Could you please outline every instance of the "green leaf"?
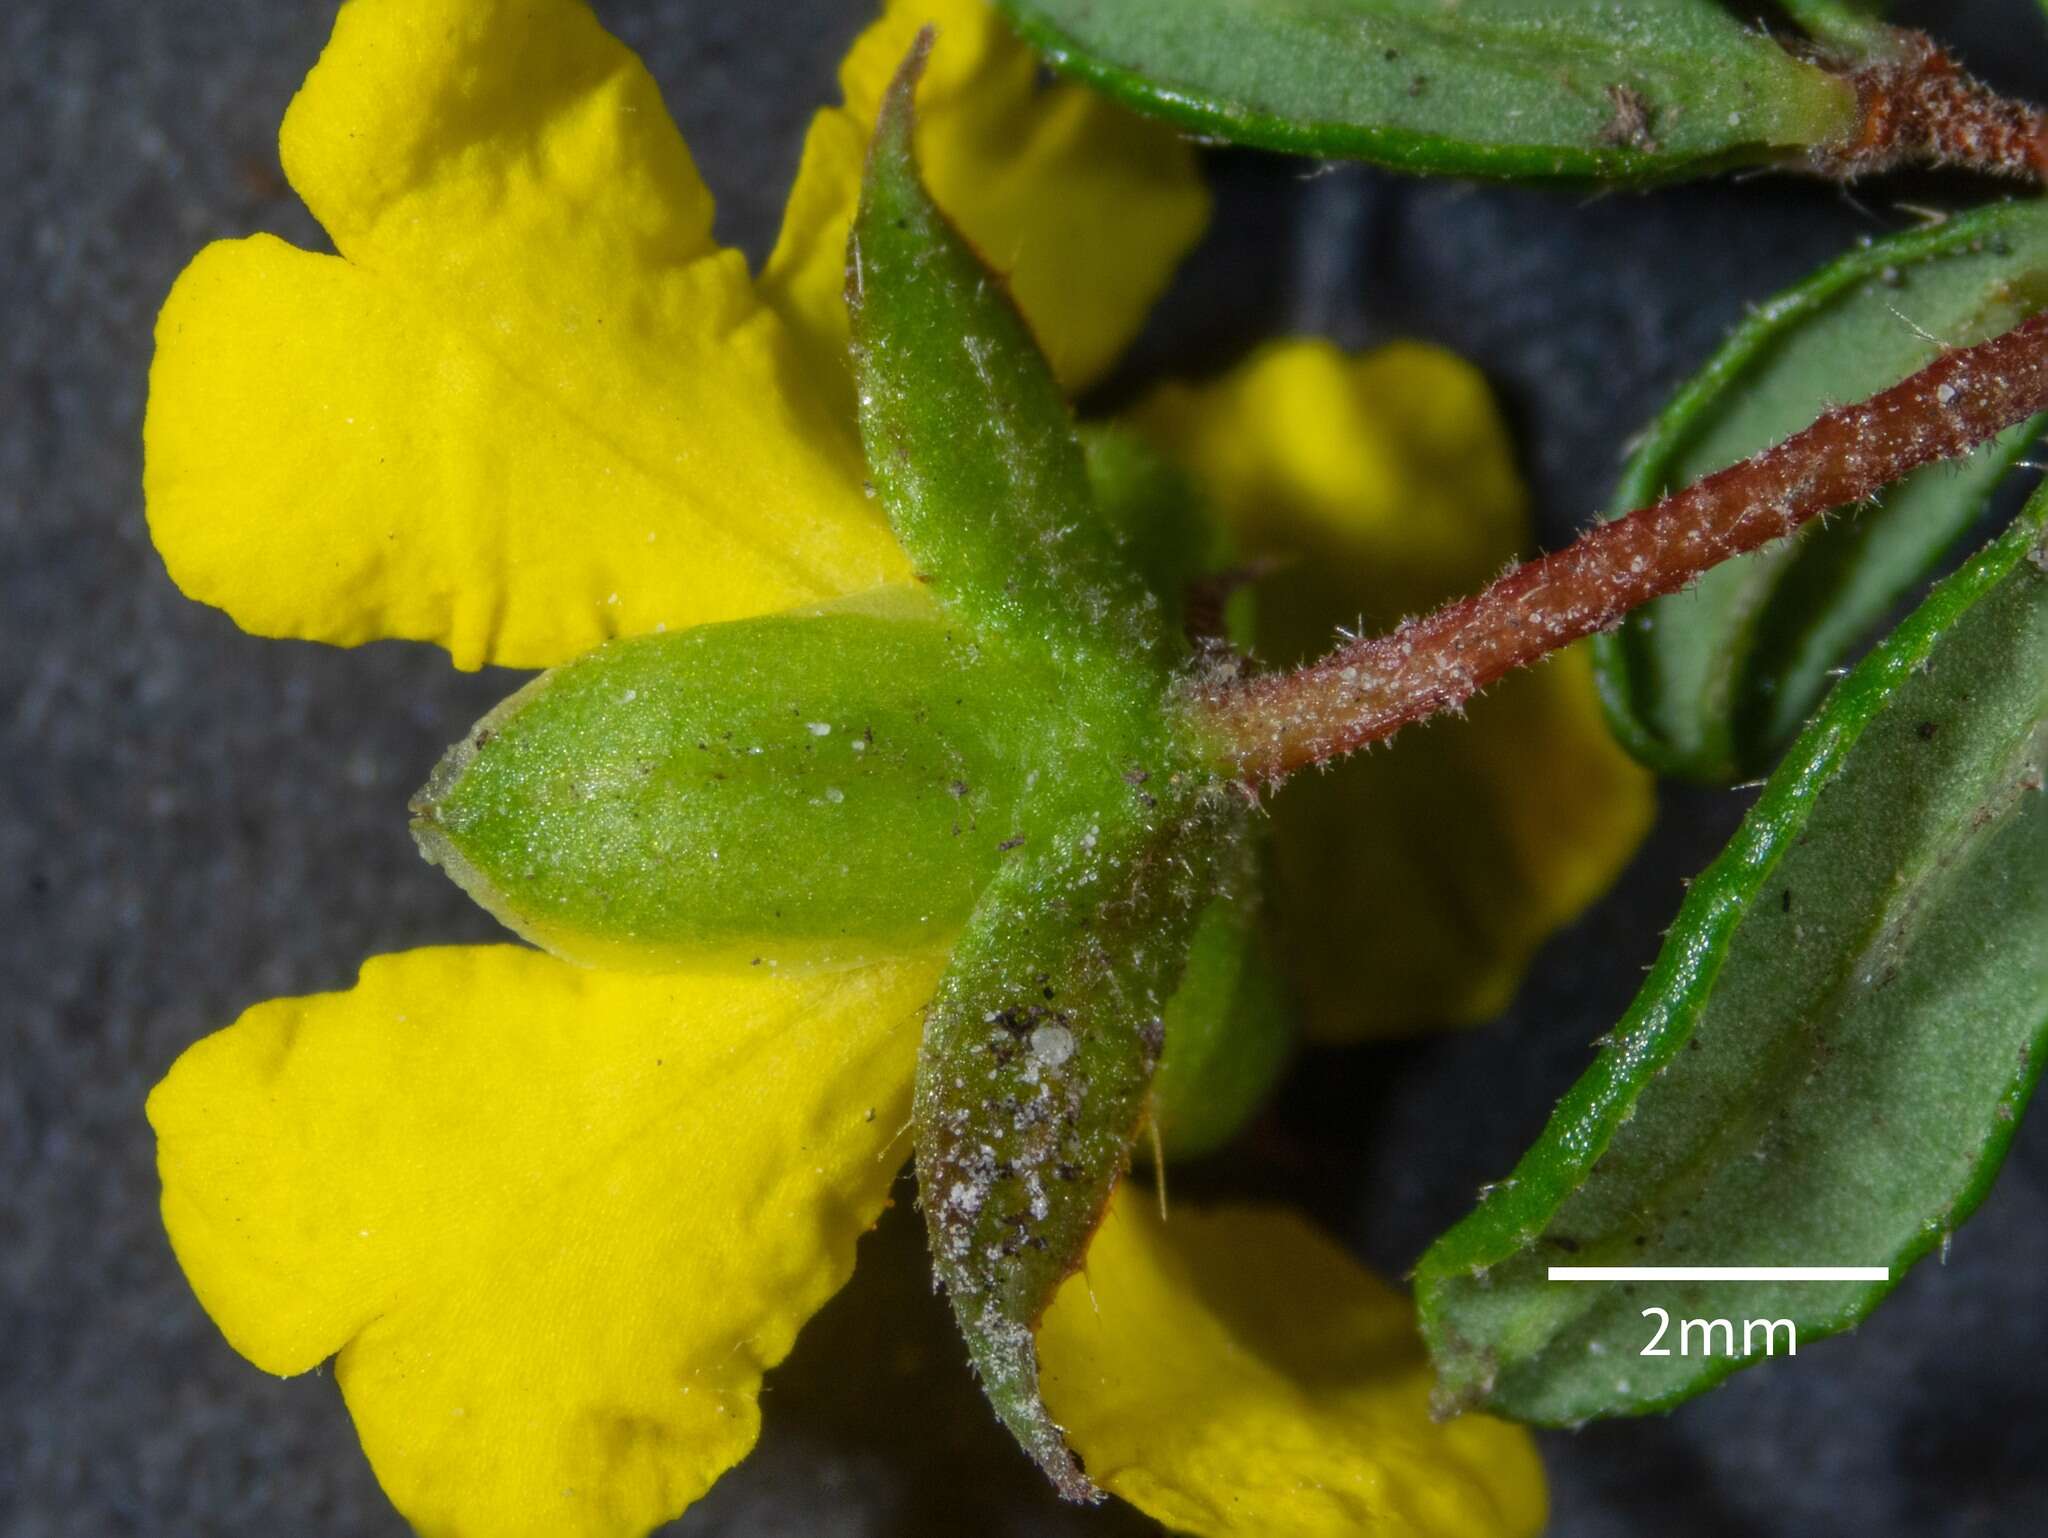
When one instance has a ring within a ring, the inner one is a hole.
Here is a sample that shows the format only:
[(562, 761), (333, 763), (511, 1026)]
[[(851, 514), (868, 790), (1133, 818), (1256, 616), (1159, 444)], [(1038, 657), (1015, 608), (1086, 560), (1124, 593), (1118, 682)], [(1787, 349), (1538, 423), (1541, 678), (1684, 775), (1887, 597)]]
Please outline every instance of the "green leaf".
[(843, 965), (946, 943), (1004, 859), (1004, 845), (1058, 816), (1049, 775), (1062, 705), (1045, 674), (976, 644), (922, 592), (900, 588), (804, 614), (766, 617), (614, 642), (538, 678), (500, 705), (449, 753), (414, 805), (421, 848), (502, 921), (560, 955), (617, 969), (706, 964)]
[(885, 97), (872, 145), (848, 256), (848, 295), (863, 439), (873, 480), (898, 537), (941, 601), (985, 636), (1016, 640), (1082, 672), (1175, 661), (1182, 653), (1157, 596), (1123, 556), (1111, 526), (1096, 512), (1087, 463), (1060, 387), (1006, 290), (939, 211), (922, 184), (911, 148), (912, 94), (927, 44), (921, 41)]
[(1160, 757), (1119, 806), (1087, 814), (1001, 872), (963, 934), (927, 1020), (914, 1107), (919, 1184), (934, 1260), (991, 1403), (1024, 1448), (1069, 1499), (1096, 1494), (1040, 1399), (1034, 1329), (1062, 1281), (1077, 1269), (1144, 1121), (1170, 1002), (1179, 991), (1198, 920), (1217, 901), (1249, 890), (1241, 865), (1243, 811), (1236, 798), (1209, 790), (1206, 777)]
[[(1709, 780), (1745, 778), (1769, 764), (1797, 731), (1826, 686), (1828, 673), (1919, 581), (1981, 513), (1987, 497), (2038, 432), (2038, 423), (2013, 429), (1966, 460), (1929, 466), (1893, 488), (1881, 502), (1719, 567), (1687, 591), (1650, 603), (1596, 644), (1600, 686), (1612, 725), (1634, 754), (1658, 770)], [(1822, 409), (1887, 388), (1929, 362), (1946, 345), (1969, 344), (2008, 328), (2048, 301), (2048, 201), (1997, 205), (1854, 251), (1757, 310), (1667, 408), (1631, 459), (1613, 501), (1615, 515), (1735, 462), (1805, 427)]]
[(1054, 64), (1131, 106), (1228, 142), (1317, 156), (1357, 158), (1417, 171), (1516, 177), (1655, 177), (1716, 166), (1794, 158), (1852, 135), (1860, 113), (1849, 83), (1793, 55), (1712, 0), (1363, 0), (1178, 0), (998, 0), (1024, 36)]
[(1446, 1408), (1476, 1406), (1546, 1425), (1664, 1409), (1755, 1359), (1752, 1354), (1647, 1356), (1650, 1304), (1686, 1319), (1792, 1320), (1803, 1344), (1861, 1320), (1889, 1283), (1550, 1283), (1548, 1265), (1890, 1266), (1893, 1282), (1971, 1213), (1993, 1179), (2048, 1049), (2048, 613), (2048, 493), (2041, 494), (2005, 536), (1949, 580), (1838, 688), (1769, 784), (1730, 847), (1693, 887), (1643, 991), (1589, 1072), (1565, 1096), (1540, 1140), (1474, 1213), (1434, 1244), (1417, 1268), (1417, 1293)]

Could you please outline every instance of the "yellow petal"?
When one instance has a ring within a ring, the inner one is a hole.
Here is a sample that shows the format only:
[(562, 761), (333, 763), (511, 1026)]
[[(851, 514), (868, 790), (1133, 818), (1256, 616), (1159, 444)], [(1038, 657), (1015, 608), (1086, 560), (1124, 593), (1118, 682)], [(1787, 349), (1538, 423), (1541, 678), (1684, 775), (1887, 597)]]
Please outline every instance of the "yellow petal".
[(1175, 1531), (1203, 1538), (1520, 1538), (1543, 1528), (1546, 1500), (1541, 1466), (1525, 1431), (1479, 1415), (1436, 1424), (1429, 1412), (1431, 1376), (1407, 1303), (1290, 1212), (1236, 1206), (1207, 1212), (1177, 1204), (1163, 1224), (1142, 1191), (1118, 1198), (1091, 1244), (1085, 1269), (1067, 1282), (1039, 1327), (1045, 1398), (1096, 1481)]
[(885, 87), (921, 26), (935, 23), (939, 37), (919, 93), (918, 155), (936, 198), (985, 258), (1002, 272), (1063, 383), (1076, 390), (1101, 373), (1134, 337), (1148, 309), (1206, 223), (1210, 204), (1192, 150), (1171, 129), (1128, 113), (1077, 84), (1041, 85), (1037, 60), (984, 0), (888, 0), (883, 17), (859, 38), (840, 69), (844, 105), (820, 112), (813, 121), (778, 243), (762, 276), (762, 292), (808, 335), (821, 368), (844, 358), (848, 326), (843, 301), (846, 244), (869, 134)]
[[(1646, 830), (1654, 810), (1652, 780), (1612, 742), (1597, 705), (1587, 658), (1577, 648), (1495, 688), (1461, 720), (1438, 721), (1319, 775), (1299, 776), (1274, 803), (1272, 875), (1276, 935), (1319, 1039), (1342, 1040), (1491, 1017), (1505, 1005), (1537, 945), (1610, 885)], [(1267, 661), (1290, 664), (1328, 648), (1336, 626), (1378, 628), (1482, 586), (1528, 543), (1528, 519), (1507, 436), (1482, 377), (1448, 353), (1405, 343), (1354, 358), (1321, 341), (1277, 342), (1213, 385), (1166, 387), (1138, 408), (1136, 425), (1201, 477), (1246, 554), (1285, 563), (1259, 587), (1259, 647)]]
[(802, 980), (624, 976), (584, 971), (517, 946), (422, 950), (371, 959), (350, 991), (264, 1003), (185, 1053), (151, 1097), (167, 1229), (200, 1300), (235, 1347), (269, 1372), (301, 1373), (339, 1350), (336, 1373), (372, 1464), (395, 1504), (423, 1533), (461, 1538), (593, 1538), (640, 1534), (681, 1511), (754, 1444), (761, 1373), (786, 1355), (797, 1329), (850, 1275), (856, 1238), (876, 1220), (901, 1160), (921, 1011), (935, 968), (911, 964)]
[(646, 71), (576, 0), (351, 0), (287, 118), (281, 142), (288, 176), (334, 238), (341, 259), (314, 257), (263, 239), (209, 248), (180, 279), (162, 314), (144, 437), (151, 531), (181, 587), (258, 632), (350, 644), (381, 635), (436, 640), (463, 666), (556, 664), (612, 636), (768, 611), (906, 578), (905, 560), (862, 488), (858, 444), (835, 395), (818, 389), (787, 326), (755, 297), (741, 257), (711, 242), (711, 200)]

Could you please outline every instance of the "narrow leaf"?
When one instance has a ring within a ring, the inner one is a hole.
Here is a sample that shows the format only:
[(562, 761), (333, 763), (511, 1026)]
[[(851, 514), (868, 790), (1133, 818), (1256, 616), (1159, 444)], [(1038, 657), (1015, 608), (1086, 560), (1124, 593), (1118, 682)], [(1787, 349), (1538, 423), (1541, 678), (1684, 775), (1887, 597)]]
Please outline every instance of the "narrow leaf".
[[(1768, 786), (1730, 847), (1692, 889), (1642, 995), (1516, 1171), (1422, 1258), (1416, 1286), (1446, 1408), (1476, 1406), (1547, 1425), (1667, 1408), (1786, 1341), (1741, 1328), (1746, 1319), (1791, 1321), (1801, 1344), (1857, 1323), (1889, 1288), (1875, 1283), (1551, 1283), (1549, 1265), (1889, 1266), (1893, 1282), (1971, 1213), (1993, 1179), (2048, 1047), (2048, 637), (2048, 494), (2039, 495), (2008, 534), (1947, 582), (1836, 690)], [(1730, 1350), (1652, 1355), (1651, 1304), (1678, 1318), (1736, 1320)]]
[[(1661, 770), (1709, 780), (1743, 778), (1771, 762), (1793, 736), (1825, 688), (1828, 673), (1915, 584), (1982, 512), (1986, 499), (2039, 429), (2032, 423), (2009, 432), (1960, 463), (1929, 466), (1897, 485), (1877, 504), (1721, 566), (1684, 593), (1652, 602), (1596, 644), (1602, 693), (1618, 735), (1640, 759)], [(1613, 501), (1615, 515), (1729, 465), (1803, 427), (1825, 408), (1891, 386), (1951, 346), (1969, 344), (2006, 329), (2048, 302), (2048, 202), (1997, 205), (1854, 251), (1759, 309), (1673, 401), (1630, 462)]]
[(1114, 533), (1096, 513), (1086, 460), (1059, 385), (1004, 286), (946, 220), (923, 186), (912, 151), (913, 93), (930, 39), (924, 36), (884, 97), (848, 255), (848, 292), (861, 425), (872, 477), (896, 533), (940, 600), (984, 635), (1020, 638), (1062, 660), (1092, 667), (1175, 655), (1159, 601), (1120, 553)]
[(1358, 158), (1418, 171), (1517, 177), (1650, 177), (1720, 165), (1786, 159), (1851, 136), (1860, 114), (1851, 84), (1794, 55), (1713, 0), (1461, 0), (1295, 0), (1281, 6), (1246, 0), (999, 0), (1021, 31), (1053, 64), (1137, 108), (1230, 142), (1324, 157)]

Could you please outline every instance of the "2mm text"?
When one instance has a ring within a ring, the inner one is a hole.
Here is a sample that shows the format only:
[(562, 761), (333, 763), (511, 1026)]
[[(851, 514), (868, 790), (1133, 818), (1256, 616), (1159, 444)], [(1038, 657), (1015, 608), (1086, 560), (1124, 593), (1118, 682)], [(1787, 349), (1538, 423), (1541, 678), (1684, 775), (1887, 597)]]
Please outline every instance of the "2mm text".
[[(1795, 1324), (1787, 1319), (1734, 1321), (1721, 1318), (1704, 1319), (1682, 1319), (1677, 1322), (1677, 1356), (1775, 1356), (1781, 1332), (1787, 1355), (1797, 1356), (1797, 1336)], [(1656, 1319), (1656, 1333), (1639, 1354), (1643, 1356), (1672, 1356), (1674, 1350), (1664, 1343), (1674, 1321), (1664, 1308), (1652, 1306), (1641, 1310), (1643, 1317)]]

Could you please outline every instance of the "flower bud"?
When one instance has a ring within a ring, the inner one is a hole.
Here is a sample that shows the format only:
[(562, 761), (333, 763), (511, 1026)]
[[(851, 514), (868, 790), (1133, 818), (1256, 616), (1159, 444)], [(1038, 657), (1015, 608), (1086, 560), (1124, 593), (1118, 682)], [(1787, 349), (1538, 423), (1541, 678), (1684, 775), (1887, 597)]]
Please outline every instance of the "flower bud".
[(614, 968), (693, 966), (835, 967), (947, 945), (998, 864), (1020, 837), (1030, 775), (1018, 722), (1045, 719), (1047, 683), (1028, 667), (974, 644), (915, 590), (888, 590), (822, 609), (616, 641), (528, 683), (451, 749), (412, 806), (421, 850), (512, 929), (567, 959)]

